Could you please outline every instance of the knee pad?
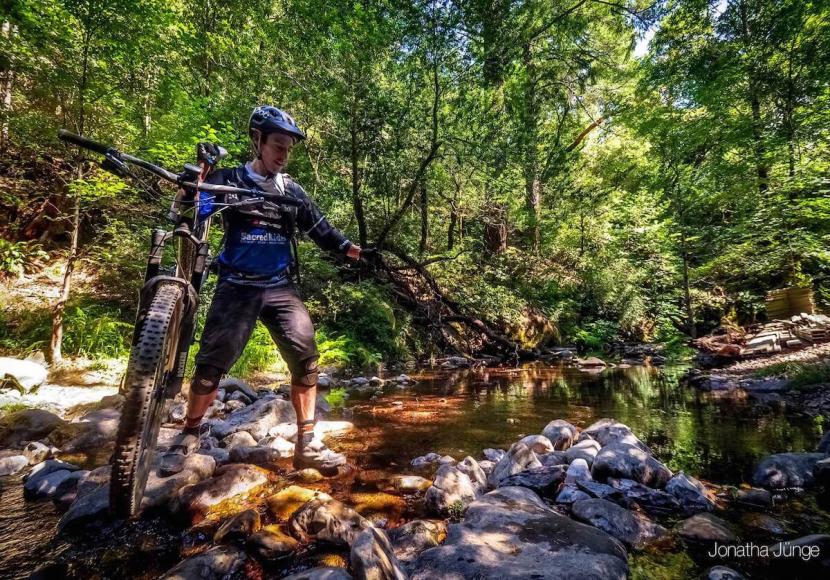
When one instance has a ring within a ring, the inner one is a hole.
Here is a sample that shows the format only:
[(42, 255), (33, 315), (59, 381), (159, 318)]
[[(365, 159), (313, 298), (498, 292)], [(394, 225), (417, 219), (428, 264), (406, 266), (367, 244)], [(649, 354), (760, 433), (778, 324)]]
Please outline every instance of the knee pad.
[(312, 387), (317, 384), (318, 374), (318, 366), (317, 357), (312, 357), (300, 363), (297, 368), (292, 371), (292, 384), (297, 386)]
[(191, 392), (197, 395), (206, 395), (211, 393), (217, 389), (221, 378), (224, 373), (223, 370), (211, 365), (197, 365), (190, 387)]

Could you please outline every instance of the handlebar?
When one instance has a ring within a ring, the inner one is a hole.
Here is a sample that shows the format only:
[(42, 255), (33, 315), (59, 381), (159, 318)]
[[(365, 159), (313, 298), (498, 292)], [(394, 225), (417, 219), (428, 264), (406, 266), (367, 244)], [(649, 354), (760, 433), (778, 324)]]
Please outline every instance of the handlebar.
[(274, 202), (287, 205), (299, 206), (303, 203), (293, 197), (256, 190), (223, 185), (204, 183), (198, 183), (188, 180), (194, 177), (186, 172), (176, 174), (142, 159), (122, 152), (114, 148), (68, 131), (62, 128), (58, 134), (59, 139), (117, 160), (139, 166), (165, 180), (182, 187), (212, 193), (224, 194), (233, 193), (249, 196), (258, 196)]

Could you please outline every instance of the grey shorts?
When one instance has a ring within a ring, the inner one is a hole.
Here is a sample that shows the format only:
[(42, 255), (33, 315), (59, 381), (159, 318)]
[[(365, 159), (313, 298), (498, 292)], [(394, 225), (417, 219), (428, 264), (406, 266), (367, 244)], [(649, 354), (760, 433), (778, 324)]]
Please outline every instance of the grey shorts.
[(220, 280), (210, 306), (200, 343), (200, 349), (196, 357), (196, 364), (208, 364), (227, 372), (241, 355), (252, 333), (258, 319), (264, 324), (276, 344), (292, 375), (292, 384), (303, 384), (304, 377), (316, 368), (317, 351), (312, 321), (294, 286), (287, 286), (275, 288), (262, 288), (242, 285)]

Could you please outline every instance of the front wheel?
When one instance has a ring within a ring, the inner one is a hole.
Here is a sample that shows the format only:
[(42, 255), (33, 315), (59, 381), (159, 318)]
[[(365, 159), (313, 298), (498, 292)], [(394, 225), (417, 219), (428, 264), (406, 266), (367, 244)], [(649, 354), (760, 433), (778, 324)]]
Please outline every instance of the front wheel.
[(138, 512), (153, 460), (164, 407), (167, 379), (175, 367), (175, 354), (183, 311), (182, 288), (177, 285), (165, 285), (158, 288), (136, 334), (137, 338), (132, 348), (125, 378), (123, 392), (125, 399), (116, 439), (111, 473), (110, 494), (110, 508), (113, 515), (119, 518), (131, 517)]

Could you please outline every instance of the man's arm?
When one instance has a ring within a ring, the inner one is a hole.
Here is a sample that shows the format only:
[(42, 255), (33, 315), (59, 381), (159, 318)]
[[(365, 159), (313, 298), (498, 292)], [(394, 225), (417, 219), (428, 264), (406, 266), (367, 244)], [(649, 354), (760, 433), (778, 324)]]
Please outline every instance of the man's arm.
[(290, 193), (302, 201), (302, 205), (298, 208), (297, 225), (300, 232), (307, 235), (323, 250), (335, 253), (344, 254), (353, 260), (358, 260), (360, 256), (360, 247), (352, 243), (345, 235), (332, 225), (328, 221), (321, 211), (299, 184), (292, 180), (286, 183), (286, 189), (290, 189)]

